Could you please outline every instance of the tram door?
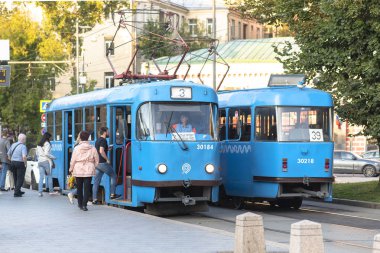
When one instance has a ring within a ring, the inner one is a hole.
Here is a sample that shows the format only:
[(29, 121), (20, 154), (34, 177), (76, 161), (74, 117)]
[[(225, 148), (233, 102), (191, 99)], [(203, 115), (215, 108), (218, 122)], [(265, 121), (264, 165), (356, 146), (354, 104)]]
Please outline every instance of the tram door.
[[(70, 165), (71, 157), (73, 149), (73, 142), (74, 144), (73, 137), (73, 129), (74, 125), (73, 120), (73, 115), (72, 111), (65, 111), (64, 114), (64, 130), (63, 134), (64, 148), (64, 177), (65, 185), (66, 185), (66, 177), (67, 177)], [(62, 187), (63, 189), (65, 186)]]
[(131, 201), (131, 182), (132, 172), (131, 139), (131, 106), (115, 106), (112, 111), (112, 130), (111, 143), (113, 144), (112, 161), (114, 167), (117, 175), (117, 185), (123, 189), (123, 199), (127, 201)]

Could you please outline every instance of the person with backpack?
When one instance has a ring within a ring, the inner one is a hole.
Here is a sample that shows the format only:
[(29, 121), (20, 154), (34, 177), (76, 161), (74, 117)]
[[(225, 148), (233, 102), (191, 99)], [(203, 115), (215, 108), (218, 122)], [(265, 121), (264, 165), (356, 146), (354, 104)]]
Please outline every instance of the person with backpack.
[(37, 146), (38, 166), (40, 175), (38, 187), (38, 194), (41, 198), (43, 195), (43, 181), (45, 177), (45, 179), (46, 187), (49, 188), (49, 194), (56, 194), (56, 192), (54, 192), (52, 174), (53, 163), (54, 164), (53, 160), (57, 158), (54, 157), (51, 152), (52, 147), (50, 143), (50, 138), (53, 136), (48, 132), (46, 132), (42, 137), (40, 141)]
[(25, 144), (26, 142), (26, 135), (21, 133), (18, 137), (18, 141), (19, 142), (13, 143), (8, 151), (8, 157), (11, 162), (11, 170), (13, 173), (14, 180), (15, 186), (14, 193), (14, 197), (22, 197), (22, 196), (25, 192), (21, 191), (21, 188), (24, 182), (24, 178), (26, 170), (27, 162), (27, 148)]

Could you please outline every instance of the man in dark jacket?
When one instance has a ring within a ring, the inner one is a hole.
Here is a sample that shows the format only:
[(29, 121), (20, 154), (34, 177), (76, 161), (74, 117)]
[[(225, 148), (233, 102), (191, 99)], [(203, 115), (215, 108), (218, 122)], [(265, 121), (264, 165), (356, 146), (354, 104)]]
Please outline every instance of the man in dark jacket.
[(10, 165), (10, 163), (7, 156), (8, 151), (10, 147), (10, 144), (8, 140), (8, 135), (6, 131), (3, 131), (2, 135), (0, 139), (0, 160), (2, 167), (1, 165), (0, 176), (0, 191), (7, 191), (7, 189), (5, 189), (5, 182), (8, 169)]

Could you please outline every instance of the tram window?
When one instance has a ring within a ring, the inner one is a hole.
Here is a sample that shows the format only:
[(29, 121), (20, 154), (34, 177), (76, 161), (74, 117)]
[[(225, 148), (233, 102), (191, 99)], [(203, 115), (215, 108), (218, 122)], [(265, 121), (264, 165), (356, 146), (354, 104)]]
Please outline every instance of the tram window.
[(61, 111), (57, 111), (56, 113), (55, 111), (55, 140), (57, 141), (61, 141), (62, 139), (62, 113)]
[(54, 135), (54, 113), (52, 112), (46, 114), (47, 118), (47, 132), (49, 132), (53, 137)]
[(125, 119), (124, 118), (124, 112), (123, 108), (116, 108), (116, 144), (123, 144), (123, 141), (125, 137), (126, 123)]
[(75, 112), (75, 132), (74, 136), (77, 136), (78, 133), (83, 130), (83, 111), (81, 107), (80, 109), (76, 109)]
[(106, 106), (101, 106), (96, 108), (96, 134), (98, 134), (101, 127), (106, 127), (107, 125), (107, 113)]
[(277, 141), (277, 131), (276, 116), (276, 112), (275, 107), (257, 107), (255, 110), (255, 140), (258, 141)]
[(95, 117), (94, 112), (94, 107), (89, 107), (85, 108), (85, 130), (90, 133), (90, 137), (89, 140), (93, 140), (95, 139), (94, 126)]
[(249, 108), (231, 108), (229, 109), (228, 118), (228, 138), (229, 140), (250, 141), (251, 131), (251, 113)]
[(219, 128), (220, 126), (219, 135), (219, 140), (222, 141), (226, 139), (226, 111), (225, 109), (221, 109), (220, 111), (219, 109)]

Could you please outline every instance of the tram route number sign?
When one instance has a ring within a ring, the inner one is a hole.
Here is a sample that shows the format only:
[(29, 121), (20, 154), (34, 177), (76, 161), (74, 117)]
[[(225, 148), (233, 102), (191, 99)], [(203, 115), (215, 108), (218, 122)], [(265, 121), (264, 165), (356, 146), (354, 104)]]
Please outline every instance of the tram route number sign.
[(0, 65), (0, 87), (9, 87), (10, 85), (10, 77), (11, 69), (9, 65)]
[(310, 141), (311, 142), (321, 142), (325, 141), (323, 139), (323, 133), (322, 129), (309, 129)]
[(171, 98), (174, 99), (192, 99), (192, 88), (190, 87), (171, 87)]

